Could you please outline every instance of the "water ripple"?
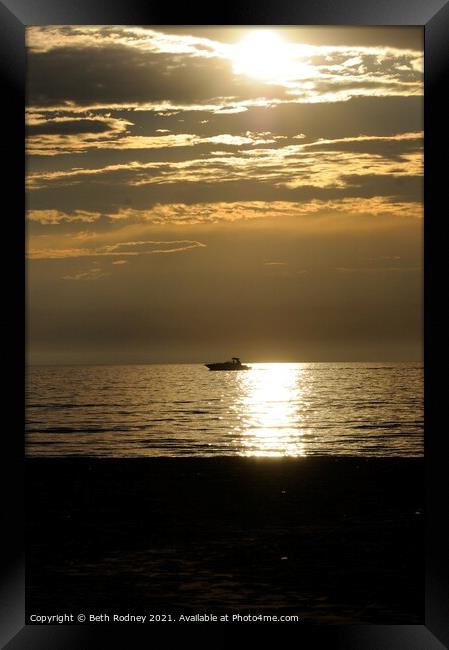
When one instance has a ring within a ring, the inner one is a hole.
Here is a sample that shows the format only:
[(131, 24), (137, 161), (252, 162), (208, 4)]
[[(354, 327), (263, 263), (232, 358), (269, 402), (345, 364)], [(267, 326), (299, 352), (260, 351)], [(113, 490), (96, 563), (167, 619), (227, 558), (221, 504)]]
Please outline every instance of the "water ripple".
[(303, 456), (307, 455), (418, 456), (423, 454), (423, 366), (418, 363), (377, 364), (347, 363), (333, 364), (252, 364), (252, 370), (245, 372), (212, 373), (200, 365), (165, 365), (66, 367), (31, 367), (27, 379), (27, 454), (40, 456), (65, 455), (119, 457), (150, 456)]

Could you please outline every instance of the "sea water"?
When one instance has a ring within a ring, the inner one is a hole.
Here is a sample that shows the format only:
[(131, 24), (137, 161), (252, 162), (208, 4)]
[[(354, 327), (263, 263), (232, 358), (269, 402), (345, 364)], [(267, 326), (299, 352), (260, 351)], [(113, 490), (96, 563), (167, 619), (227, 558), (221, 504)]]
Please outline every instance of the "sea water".
[(33, 366), (28, 369), (26, 405), (26, 451), (29, 456), (154, 457), (159, 456), (259, 456), (272, 457), (322, 455), (409, 457), (423, 455), (423, 365), (418, 363), (256, 363), (247, 371), (212, 372), (200, 364), (93, 366)]

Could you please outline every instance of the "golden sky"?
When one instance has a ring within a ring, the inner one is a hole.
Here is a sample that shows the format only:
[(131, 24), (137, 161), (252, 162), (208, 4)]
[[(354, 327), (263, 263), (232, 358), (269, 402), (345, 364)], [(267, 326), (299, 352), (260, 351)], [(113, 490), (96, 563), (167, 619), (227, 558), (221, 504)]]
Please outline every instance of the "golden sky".
[(38, 363), (196, 361), (235, 354), (254, 360), (322, 360), (417, 359), (421, 357), (423, 113), (423, 36), (421, 28), (295, 28), (50, 26), (28, 28), (27, 148), (29, 360)]

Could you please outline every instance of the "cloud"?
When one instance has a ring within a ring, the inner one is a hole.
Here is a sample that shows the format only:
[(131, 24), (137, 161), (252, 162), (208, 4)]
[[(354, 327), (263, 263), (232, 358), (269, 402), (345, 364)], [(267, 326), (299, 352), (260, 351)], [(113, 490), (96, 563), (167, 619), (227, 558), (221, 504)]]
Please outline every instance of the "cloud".
[[(155, 27), (129, 26), (99, 26), (35, 26), (27, 28), (27, 46), (34, 51), (47, 51), (65, 46), (90, 47), (102, 47), (106, 41), (139, 49), (156, 49), (176, 53), (195, 54), (205, 57), (208, 49), (213, 51), (218, 43), (222, 45), (237, 43), (249, 32), (248, 28), (199, 26), (159, 26)], [(310, 46), (327, 46), (335, 49), (336, 41), (346, 43), (346, 47), (381, 48), (388, 47), (395, 50), (416, 51), (422, 46), (423, 32), (422, 28), (404, 27), (341, 27), (331, 30), (327, 27), (307, 27), (280, 28), (279, 32), (287, 42), (295, 42)]]
[(27, 219), (32, 222), (36, 222), (47, 225), (55, 225), (65, 221), (66, 222), (79, 222), (92, 223), (100, 218), (102, 214), (95, 212), (91, 212), (80, 210), (75, 210), (71, 213), (67, 213), (59, 210), (53, 209), (48, 210), (43, 209), (41, 210), (29, 210), (27, 213)]
[[(145, 223), (157, 226), (201, 225), (270, 219), (299, 218), (321, 215), (337, 214), (368, 215), (388, 215), (396, 217), (421, 218), (423, 211), (422, 203), (401, 201), (393, 197), (373, 197), (369, 198), (348, 198), (331, 200), (289, 201), (254, 201), (195, 203), (190, 204), (180, 203), (171, 203), (157, 204), (146, 209), (123, 208), (105, 215), (98, 213), (95, 219), (99, 220), (101, 216), (107, 216), (111, 223)], [(29, 218), (46, 225), (74, 221), (71, 215), (55, 210), (35, 210), (29, 212)], [(94, 236), (84, 232), (73, 237), (85, 240)], [(48, 221), (48, 212), (52, 212), (52, 219)], [(90, 222), (96, 221), (92, 218)]]
[(239, 45), (180, 33), (167, 34), (158, 29), (135, 27), (107, 27), (78, 26), (74, 27), (37, 27), (28, 29), (29, 65), (29, 101), (31, 105), (56, 111), (78, 108), (89, 110), (107, 109), (116, 110), (125, 109), (163, 111), (203, 110), (216, 111), (243, 111), (250, 106), (274, 103), (311, 103), (345, 101), (357, 96), (410, 96), (423, 94), (422, 51), (382, 46), (313, 45), (294, 42), (285, 44), (287, 58), (282, 75), (268, 83), (236, 73), (236, 61)]
[(61, 27), (53, 26), (49, 27), (31, 27), (27, 29), (27, 46), (32, 53), (42, 53), (63, 48), (96, 49), (112, 46), (141, 50), (146, 53), (153, 52), (189, 55), (203, 57), (217, 56), (222, 54), (226, 46), (207, 38), (182, 34), (168, 34), (162, 31), (149, 28), (126, 26), (115, 27), (111, 26), (65, 26)]
[(62, 276), (62, 279), (72, 281), (77, 281), (81, 280), (84, 281), (97, 280), (101, 278), (109, 276), (111, 274), (101, 270), (99, 267), (95, 267), (72, 275), (68, 274), (69, 275)]
[(125, 132), (128, 126), (132, 126), (132, 122), (117, 118), (113, 118), (109, 115), (94, 115), (87, 113), (86, 117), (68, 116), (62, 117), (46, 116), (37, 112), (27, 112), (27, 137), (39, 135), (71, 135), (84, 134), (92, 136), (92, 134), (103, 134), (103, 137), (114, 135)]
[(346, 214), (388, 215), (415, 218), (422, 217), (422, 205), (417, 202), (401, 202), (391, 198), (376, 197), (368, 199), (345, 199), (330, 201), (315, 200), (304, 202), (275, 201), (271, 202), (260, 201), (242, 202), (226, 202), (195, 204), (169, 204), (157, 205), (148, 211), (124, 209), (117, 212), (113, 218), (119, 220), (133, 219), (148, 221), (155, 225), (212, 224), (224, 222), (231, 222), (271, 219), (284, 219), (305, 218), (315, 215)]
[[(423, 175), (422, 133), (397, 134), (392, 136), (362, 136), (297, 144), (281, 144), (286, 139), (275, 136), (270, 139), (266, 133), (260, 134), (248, 132), (239, 139), (226, 135), (215, 138), (196, 138), (192, 136), (180, 136), (177, 141), (181, 142), (185, 137), (190, 145), (202, 142), (229, 144), (234, 143), (236, 150), (232, 155), (228, 152), (212, 152), (188, 159), (177, 161), (140, 162), (136, 160), (94, 168), (78, 168), (32, 172), (28, 174), (27, 185), (30, 190), (54, 186), (64, 186), (97, 181), (121, 184), (132, 187), (186, 183), (222, 183), (256, 181), (290, 189), (302, 187), (333, 188), (347, 188), (354, 184), (362, 183), (365, 176), (415, 177)], [(166, 141), (173, 136), (159, 136), (153, 139)], [(276, 146), (261, 146), (275, 142)]]
[[(304, 234), (340, 232), (346, 233), (390, 231), (405, 221), (414, 228), (413, 223), (422, 219), (423, 205), (417, 202), (402, 202), (392, 197), (376, 197), (368, 199), (343, 199), (335, 201), (312, 200), (304, 202), (288, 201), (260, 201), (224, 202), (189, 204), (162, 204), (153, 206), (146, 210), (123, 209), (108, 216), (115, 225), (104, 230), (69, 232), (65, 230), (60, 234), (53, 224), (46, 226), (47, 234), (30, 234), (28, 238), (28, 259), (33, 260), (64, 260), (82, 258), (109, 258), (114, 266), (120, 267), (138, 256), (174, 254), (213, 245), (209, 238), (221, 225), (240, 224), (240, 229), (232, 232), (247, 232), (261, 233), (264, 228), (274, 229), (279, 233), (288, 231)], [(162, 239), (153, 235), (180, 227), (192, 238)], [(82, 275), (73, 272), (66, 279), (95, 279), (102, 276), (97, 272), (82, 271)], [(282, 259), (268, 258), (264, 264), (268, 268), (276, 269), (285, 265)], [(396, 259), (387, 260), (390, 266)], [(198, 240), (193, 233), (197, 230)]]
[[(116, 130), (109, 130), (94, 137), (92, 133), (64, 134), (46, 134), (27, 137), (27, 153), (42, 156), (53, 156), (70, 153), (83, 153), (90, 149), (114, 149), (115, 151), (123, 149), (162, 149), (174, 147), (189, 147), (211, 143), (239, 147), (243, 145), (257, 145), (274, 143), (280, 137), (274, 137), (270, 134), (266, 133), (261, 134), (249, 132), (243, 135), (222, 134), (210, 137), (203, 137), (193, 134), (175, 134), (147, 136), (123, 135), (119, 138)], [(121, 124), (130, 125), (130, 122), (121, 121)]]
[[(386, 143), (387, 142), (397, 142), (410, 141), (422, 144), (424, 133), (422, 132), (407, 132), (391, 135), (384, 136), (372, 135), (360, 135), (356, 137), (350, 137), (329, 139), (321, 138), (313, 142), (302, 145), (305, 148), (317, 147), (324, 148), (329, 148), (329, 144), (333, 150), (335, 146), (342, 143), (347, 144), (374, 142)], [(304, 135), (295, 136), (303, 139)]]
[[(112, 244), (105, 244), (95, 247), (48, 248), (30, 247), (28, 251), (28, 257), (33, 260), (52, 259), (59, 259), (88, 257), (133, 256), (157, 254), (166, 254), (185, 251), (191, 249), (205, 247), (205, 244), (197, 241), (184, 240), (162, 241), (142, 240), (140, 241), (123, 242)], [(81, 279), (79, 278), (69, 278), (72, 279)]]

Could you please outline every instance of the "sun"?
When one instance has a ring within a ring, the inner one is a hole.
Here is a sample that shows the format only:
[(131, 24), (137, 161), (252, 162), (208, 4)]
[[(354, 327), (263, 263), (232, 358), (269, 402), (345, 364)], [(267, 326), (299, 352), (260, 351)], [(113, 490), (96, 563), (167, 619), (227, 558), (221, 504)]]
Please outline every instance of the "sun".
[(281, 82), (290, 76), (293, 63), (290, 46), (281, 37), (277, 32), (269, 29), (262, 29), (253, 31), (246, 35), (242, 41), (236, 45), (232, 56), (234, 73), (243, 74), (265, 82)]

